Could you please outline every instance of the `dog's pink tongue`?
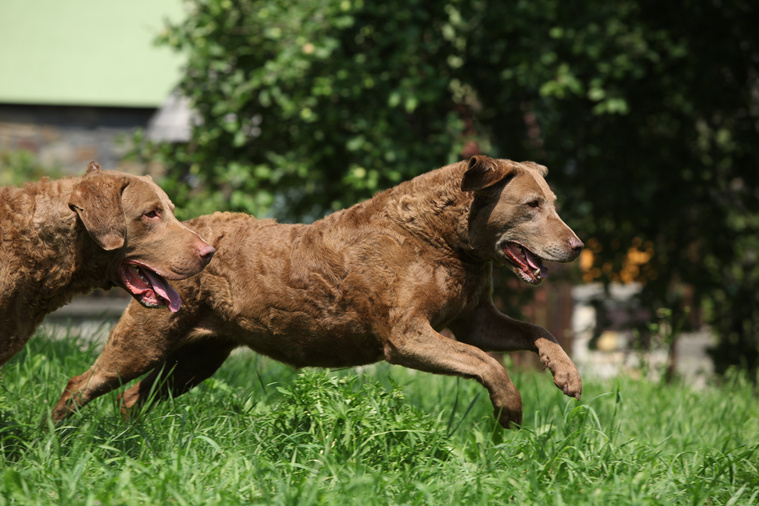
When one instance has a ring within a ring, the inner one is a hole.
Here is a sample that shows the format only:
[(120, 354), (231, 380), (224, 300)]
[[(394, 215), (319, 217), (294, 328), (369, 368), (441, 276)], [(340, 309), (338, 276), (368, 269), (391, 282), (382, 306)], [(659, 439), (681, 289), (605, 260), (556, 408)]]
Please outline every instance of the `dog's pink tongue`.
[(181, 299), (178, 293), (161, 277), (147, 269), (143, 269), (143, 272), (147, 275), (151, 282), (154, 292), (168, 302), (168, 309), (172, 312), (177, 312), (181, 306)]
[(536, 258), (530, 251), (525, 248), (522, 248), (522, 252), (530, 267), (534, 269), (538, 269), (540, 268), (539, 259)]
[(548, 277), (548, 268), (543, 265), (541, 260), (525, 248), (521, 248), (528, 263), (530, 267), (540, 271), (540, 277), (544, 278)]

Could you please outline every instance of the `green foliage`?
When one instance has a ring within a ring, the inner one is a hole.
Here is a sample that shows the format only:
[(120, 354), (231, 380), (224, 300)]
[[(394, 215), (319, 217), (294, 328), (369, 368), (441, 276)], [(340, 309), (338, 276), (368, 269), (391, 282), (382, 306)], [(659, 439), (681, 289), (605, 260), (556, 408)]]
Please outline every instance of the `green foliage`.
[[(723, 5), (691, 1), (676, 8), (659, 2), (547, 2), (537, 25), (547, 27), (530, 37), (529, 50), (508, 61), (508, 50), (487, 56), (507, 69), (528, 65), (528, 70), (515, 74), (513, 90), (533, 88), (527, 79), (536, 79), (538, 93), (522, 95), (527, 109), (536, 115), (541, 135), (532, 152), (552, 169), (551, 181), (561, 188), (562, 214), (586, 239), (594, 238), (597, 265), (608, 267), (602, 279), (611, 280), (624, 264), (629, 246), (636, 241), (651, 241), (654, 257), (638, 276), (645, 283), (643, 297), (648, 308), (671, 307), (681, 314), (687, 306), (711, 309), (705, 316), (720, 336), (717, 365), (722, 372), (729, 364), (739, 364), (755, 371), (758, 363), (759, 307), (759, 180), (759, 150), (756, 61), (759, 57), (759, 35), (753, 27), (758, 10), (747, 1)], [(482, 97), (495, 97), (494, 109), (508, 111), (508, 103), (491, 90), (477, 92)], [(484, 31), (497, 30), (497, 16), (483, 16)], [(484, 68), (481, 60), (472, 60), (471, 72)], [(693, 291), (676, 289), (686, 283)]]
[[(381, 189), (479, 149), (493, 156), (536, 160), (551, 168), (550, 181), (559, 188), (562, 215), (593, 248), (597, 280), (617, 280), (631, 244), (647, 244), (655, 256), (635, 274), (643, 282), (646, 307), (702, 310), (721, 338), (719, 368), (739, 363), (754, 370), (759, 362), (759, 185), (758, 86), (759, 36), (756, 5), (745, 0), (723, 3), (689, 1), (675, 6), (647, 0), (582, 1), (539, 0), (504, 2), (484, 0), (409, 1), (321, 0), (310, 2), (268, 0), (190, 0), (187, 21), (168, 28), (161, 41), (189, 55), (181, 91), (191, 99), (199, 118), (190, 143), (183, 145), (138, 144), (137, 156), (167, 163), (170, 178), (164, 184), (186, 216), (230, 208), (285, 219), (312, 219), (365, 198)], [(692, 291), (676, 290), (686, 284)]]
[[(120, 419), (115, 392), (99, 399), (57, 427), (46, 418), (69, 376), (88, 368), (97, 353), (75, 339), (47, 339), (44, 335), (33, 338), (26, 349), (2, 368), (0, 387), (0, 504), (346, 504), (599, 504), (751, 504), (759, 498), (759, 447), (754, 436), (759, 430), (759, 413), (751, 382), (742, 374), (729, 374), (723, 384), (704, 391), (627, 379), (611, 382), (586, 380), (582, 403), (568, 399), (556, 389), (547, 373), (511, 371), (525, 401), (525, 423), (521, 431), (503, 431), (494, 420), (489, 402), (477, 382), (416, 372), (384, 364), (360, 370), (299, 372), (249, 353), (234, 354), (215, 376), (187, 394), (128, 421)], [(449, 437), (446, 421), (452, 418), (462, 425)]]
[[(374, 2), (322, 0), (311, 2), (256, 0), (191, 1), (192, 13), (183, 24), (170, 27), (162, 41), (189, 54), (189, 59), (181, 91), (191, 99), (199, 121), (190, 144), (154, 146), (143, 142), (138, 156), (161, 159), (168, 164), (172, 179), (183, 184), (168, 184), (174, 199), (183, 206), (192, 198), (192, 214), (220, 209), (244, 210), (260, 215), (271, 211), (281, 217), (319, 217), (326, 211), (345, 207), (379, 190), (458, 158), (463, 124), (456, 112), (448, 80), (439, 78), (450, 73), (449, 55), (451, 43), (443, 34), (448, 25), (444, 2), (431, 9), (417, 1)], [(188, 180), (196, 187), (192, 191), (185, 186)]]
[(49, 167), (42, 164), (33, 153), (25, 150), (4, 150), (0, 152), (0, 186), (19, 186), (26, 182), (36, 180), (44, 176), (53, 177), (53, 178), (60, 177), (61, 171), (59, 167)]
[(432, 420), (413, 408), (406, 400), (401, 389), (396, 387), (389, 393), (377, 383), (359, 382), (356, 376), (337, 377), (321, 371), (300, 373), (292, 387), (278, 386), (280, 398), (276, 405), (255, 417), (263, 440), (269, 442), (270, 447), (264, 452), (268, 458), (290, 460), (295, 456), (290, 453), (297, 448), (300, 458), (317, 459), (339, 447), (344, 452), (342, 457), (351, 462), (360, 461), (369, 466), (388, 471), (399, 471), (447, 458), (447, 442), (444, 433), (438, 430)]

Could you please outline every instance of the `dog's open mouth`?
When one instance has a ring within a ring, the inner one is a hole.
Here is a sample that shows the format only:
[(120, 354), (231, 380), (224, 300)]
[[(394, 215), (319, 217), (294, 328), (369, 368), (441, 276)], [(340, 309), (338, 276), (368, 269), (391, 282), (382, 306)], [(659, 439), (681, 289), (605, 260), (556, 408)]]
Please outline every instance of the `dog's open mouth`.
[(163, 277), (145, 265), (127, 261), (122, 264), (120, 268), (120, 273), (121, 279), (126, 290), (139, 302), (144, 306), (149, 308), (166, 307), (172, 312), (178, 311), (181, 305), (181, 299), (179, 295), (168, 283)]
[(512, 264), (514, 272), (524, 281), (529, 284), (536, 285), (540, 284), (542, 280), (548, 277), (548, 268), (543, 265), (541, 258), (536, 255), (522, 245), (512, 242), (506, 242), (500, 247), (506, 259)]

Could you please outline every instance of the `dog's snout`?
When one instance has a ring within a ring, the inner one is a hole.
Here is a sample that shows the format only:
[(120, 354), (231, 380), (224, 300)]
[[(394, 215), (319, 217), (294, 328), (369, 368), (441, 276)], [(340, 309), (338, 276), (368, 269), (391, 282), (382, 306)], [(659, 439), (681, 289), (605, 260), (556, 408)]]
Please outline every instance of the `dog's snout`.
[(202, 260), (206, 266), (210, 262), (214, 255), (216, 251), (211, 245), (207, 245), (199, 250), (199, 255)]
[(572, 252), (579, 253), (584, 247), (584, 243), (577, 237), (573, 235), (569, 240), (569, 247), (574, 251)]

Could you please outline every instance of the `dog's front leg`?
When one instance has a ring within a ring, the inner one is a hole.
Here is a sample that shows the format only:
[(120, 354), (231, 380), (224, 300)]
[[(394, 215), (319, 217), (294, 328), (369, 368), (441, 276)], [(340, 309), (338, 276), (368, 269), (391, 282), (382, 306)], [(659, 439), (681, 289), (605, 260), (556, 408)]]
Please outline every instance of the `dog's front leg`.
[(463, 319), (452, 324), (451, 328), (457, 339), (483, 350), (508, 352), (515, 351), (532, 351), (538, 354), (542, 362), (553, 374), (554, 383), (568, 396), (580, 399), (582, 388), (582, 382), (577, 368), (553, 335), (545, 329), (539, 326), (513, 319), (501, 313), (489, 301), (477, 308), (469, 318)]
[(385, 359), (390, 363), (428, 372), (472, 378), (481, 383), (489, 392), (495, 416), (503, 427), (510, 428), (511, 424), (522, 425), (522, 402), (520, 394), (504, 369), (497, 361), (478, 348), (445, 337), (437, 332), (423, 319), (396, 326), (384, 344)]

